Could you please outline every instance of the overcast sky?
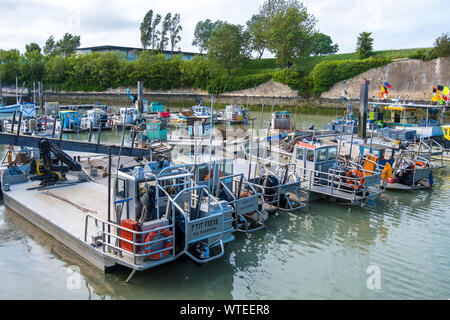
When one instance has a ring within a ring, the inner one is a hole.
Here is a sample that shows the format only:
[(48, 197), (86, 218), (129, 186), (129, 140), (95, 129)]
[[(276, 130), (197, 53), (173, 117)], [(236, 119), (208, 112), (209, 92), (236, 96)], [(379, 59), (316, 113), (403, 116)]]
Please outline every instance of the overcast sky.
[[(180, 13), (183, 30), (180, 46), (183, 51), (199, 52), (197, 48), (192, 46), (193, 36), (196, 23), (202, 19), (221, 20), (243, 25), (256, 12), (265, 0), (127, 0), (123, 1), (111, 0), (0, 0), (0, 49), (18, 48), (22, 53), (27, 43), (36, 42), (42, 47), (49, 36), (54, 34), (56, 41), (67, 32), (81, 36), (81, 47), (103, 45), (111, 45), (140, 47), (139, 25), (145, 14), (150, 9), (164, 17), (167, 12)], [(440, 34), (450, 32), (449, 14), (450, 4), (449, 0), (334, 0), (303, 0), (309, 12), (317, 18), (317, 29), (331, 37), (339, 45), (341, 54), (355, 51), (357, 34), (364, 31), (373, 32), (375, 50), (427, 47), (433, 46), (434, 41)]]

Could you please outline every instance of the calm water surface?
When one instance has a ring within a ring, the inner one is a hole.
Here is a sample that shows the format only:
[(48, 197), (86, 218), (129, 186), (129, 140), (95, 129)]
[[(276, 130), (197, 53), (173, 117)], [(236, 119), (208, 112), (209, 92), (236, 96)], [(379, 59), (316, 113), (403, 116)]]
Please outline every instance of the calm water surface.
[[(268, 222), (266, 229), (250, 235), (236, 233), (236, 241), (229, 244), (223, 258), (197, 268), (188, 258), (154, 269), (137, 273), (131, 284), (123, 283), (130, 271), (121, 270), (105, 275), (81, 260), (69, 250), (12, 211), (0, 204), (0, 298), (35, 299), (292, 299), (450, 299), (450, 169), (446, 168), (435, 175), (435, 185), (432, 191), (402, 192), (386, 192), (377, 202), (375, 207), (361, 208), (316, 201), (300, 212), (275, 214)], [(315, 125), (321, 128), (333, 116), (297, 115), (297, 127)], [(67, 288), (73, 264), (81, 269), (81, 287), (73, 289)], [(367, 280), (373, 274), (365, 271), (370, 267), (380, 269), (380, 289), (368, 289)], [(121, 132), (103, 132), (102, 141), (120, 143)], [(79, 139), (87, 138), (85, 133)], [(265, 121), (270, 115), (264, 114)]]

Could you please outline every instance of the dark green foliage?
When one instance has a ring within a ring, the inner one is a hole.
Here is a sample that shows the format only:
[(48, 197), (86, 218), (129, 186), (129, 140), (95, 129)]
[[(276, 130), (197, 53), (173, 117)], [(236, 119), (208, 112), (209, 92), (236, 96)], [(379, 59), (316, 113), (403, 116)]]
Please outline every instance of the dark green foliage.
[(231, 74), (231, 70), (240, 68), (244, 65), (249, 56), (248, 40), (242, 26), (225, 23), (223, 25), (212, 33), (209, 42), (209, 46), (208, 59), (212, 62), (227, 70), (229, 77)]
[(443, 34), (435, 40), (435, 46), (431, 54), (435, 57), (449, 57), (450, 55), (450, 38), (448, 32), (447, 34)]
[(312, 96), (313, 90), (314, 85), (312, 76), (297, 67), (294, 67), (289, 69), (287, 68), (274, 73), (273, 76), (273, 80), (287, 85), (292, 89), (298, 91), (298, 94), (304, 98), (308, 98)]
[(208, 51), (209, 47), (209, 42), (212, 32), (221, 27), (225, 23), (219, 20), (218, 19), (215, 23), (208, 19), (204, 21), (199, 21), (196, 25), (194, 33), (194, 39), (191, 45), (199, 47), (200, 53), (204, 51)]
[(370, 32), (364, 32), (360, 33), (357, 39), (357, 47), (356, 52), (357, 52), (360, 59), (364, 59), (369, 58), (372, 54), (373, 56), (373, 40), (375, 40), (371, 37), (372, 33)]
[(314, 94), (319, 95), (323, 92), (328, 90), (337, 82), (351, 78), (370, 69), (379, 67), (387, 64), (391, 62), (391, 59), (379, 57), (375, 58), (371, 58), (360, 60), (324, 61), (316, 65), (312, 73), (312, 76), (314, 84)]
[(258, 75), (252, 75), (236, 77), (223, 77), (217, 78), (210, 80), (206, 88), (209, 93), (220, 94), (220, 93), (251, 88), (255, 87), (270, 80), (273, 76), (270, 74), (260, 74)]
[(339, 47), (337, 44), (333, 44), (332, 41), (331, 37), (322, 33), (318, 32), (312, 35), (311, 40), (312, 47), (311, 49), (311, 53), (316, 56), (319, 55), (325, 55), (332, 54), (336, 53), (339, 49)]
[(408, 58), (415, 59), (419, 59), (425, 61), (431, 60), (437, 58), (437, 57), (434, 52), (434, 50), (426, 49), (420, 48), (422, 49), (418, 49), (408, 56)]

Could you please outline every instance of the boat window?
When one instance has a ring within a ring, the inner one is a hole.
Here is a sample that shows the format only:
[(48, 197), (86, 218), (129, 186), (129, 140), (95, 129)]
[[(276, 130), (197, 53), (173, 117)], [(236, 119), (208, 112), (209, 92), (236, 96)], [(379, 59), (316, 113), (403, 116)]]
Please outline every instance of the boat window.
[(233, 173), (233, 164), (231, 163), (225, 163), (222, 167), (222, 171), (221, 169), (223, 176), (225, 176), (232, 175)]
[(314, 162), (314, 150), (307, 150), (307, 161), (312, 162)]
[(206, 167), (200, 167), (198, 171), (198, 181), (205, 181), (205, 179), (208, 174), (208, 166), (204, 166)]
[(327, 149), (319, 149), (317, 152), (317, 162), (321, 162), (326, 161), (327, 151)]
[(118, 196), (120, 198), (125, 198), (126, 194), (125, 189), (125, 181), (122, 179), (117, 179), (116, 188), (116, 196)]
[(304, 149), (302, 148), (297, 148), (296, 151), (296, 159), (299, 160), (303, 160), (304, 158)]
[(337, 148), (329, 148), (328, 151), (328, 160), (335, 160), (337, 157)]

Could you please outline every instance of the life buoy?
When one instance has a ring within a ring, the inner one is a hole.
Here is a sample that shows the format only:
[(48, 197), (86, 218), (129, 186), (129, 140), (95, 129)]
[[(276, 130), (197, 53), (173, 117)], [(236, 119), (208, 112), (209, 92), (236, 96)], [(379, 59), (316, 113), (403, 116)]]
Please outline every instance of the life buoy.
[[(422, 167), (423, 168), (425, 168), (426, 167), (424, 163), (417, 161), (416, 160), (415, 165)], [(414, 165), (413, 168), (415, 167)]]
[[(211, 170), (210, 173), (207, 174), (205, 178), (205, 181), (209, 180), (211, 178), (209, 177), (213, 175), (213, 170)], [(222, 172), (220, 170), (219, 172), (219, 177), (222, 178), (223, 176)]]
[(41, 116), (38, 120), (38, 122), (39, 124), (44, 126), (47, 125), (47, 117), (45, 117)]
[[(166, 250), (158, 252), (159, 253), (151, 254), (149, 257), (154, 260), (161, 259), (167, 256), (172, 248), (173, 239), (171, 238), (166, 240), (166, 244), (164, 248)], [(165, 238), (172, 236), (172, 234), (168, 228), (165, 229), (156, 231), (148, 233), (146, 237), (145, 238), (144, 242), (147, 243), (151, 242), (156, 236), (161, 235)], [(154, 244), (149, 244), (145, 247), (144, 245), (144, 250), (145, 254), (149, 254), (153, 252), (154, 251), (160, 251), (158, 250), (153, 250), (152, 248)]]
[[(357, 189), (361, 189), (365, 181), (365, 179), (359, 179), (356, 187), (351, 180), (352, 179), (347, 179), (347, 181), (352, 187)], [(356, 174), (361, 178), (365, 177), (364, 176), (364, 174), (360, 171), (356, 169), (352, 169), (354, 170), (350, 170), (347, 174), (347, 177), (351, 177), (354, 173)]]

